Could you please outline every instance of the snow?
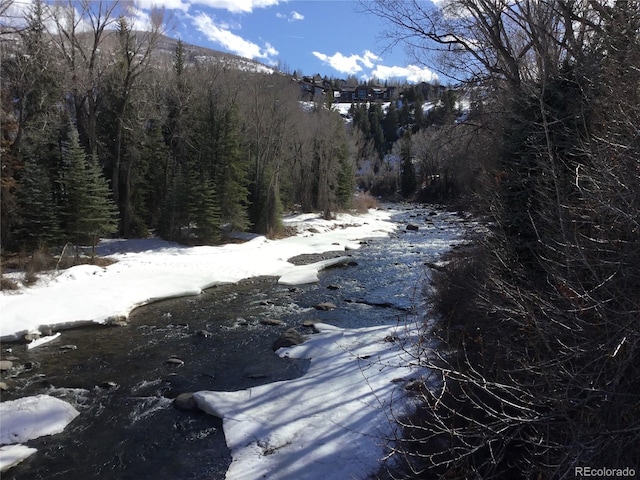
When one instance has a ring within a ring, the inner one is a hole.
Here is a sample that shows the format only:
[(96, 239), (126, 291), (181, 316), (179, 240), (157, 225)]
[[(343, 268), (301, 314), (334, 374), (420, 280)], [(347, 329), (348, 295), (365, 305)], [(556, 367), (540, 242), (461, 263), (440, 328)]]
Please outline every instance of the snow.
[(35, 438), (60, 433), (79, 413), (73, 406), (59, 399), (46, 395), (38, 395), (0, 403), (0, 442), (3, 446), (0, 450), (0, 472), (8, 469), (37, 451), (36, 450), (19, 444)]
[(8, 445), (0, 447), (0, 472), (3, 472), (16, 465), (37, 451), (36, 449), (28, 447), (19, 444), (17, 445)]
[(340, 214), (336, 220), (325, 220), (315, 214), (303, 214), (286, 218), (284, 224), (300, 231), (294, 236), (278, 240), (269, 240), (260, 235), (246, 242), (215, 246), (186, 247), (157, 239), (112, 240), (99, 244), (98, 253), (118, 261), (106, 268), (89, 265), (80, 265), (65, 270), (17, 292), (3, 291), (0, 300), (2, 319), (0, 326), (0, 341), (15, 340), (30, 332), (37, 332), (47, 327), (57, 330), (87, 323), (107, 323), (112, 320), (127, 318), (133, 309), (160, 299), (199, 294), (205, 289), (220, 283), (234, 283), (247, 278), (270, 275), (280, 277), (282, 284), (317, 282), (317, 271), (331, 266), (331, 262), (307, 266), (294, 266), (288, 259), (301, 254), (320, 253), (332, 250), (349, 250), (359, 248), (360, 239), (387, 235), (396, 227), (388, 221), (392, 211), (375, 210), (363, 215)]
[(60, 332), (55, 333), (55, 334), (38, 338), (38, 339), (34, 340), (27, 344), (27, 349), (32, 349), (54, 340), (61, 336)]
[(2, 428), (0, 432), (0, 444), (4, 445), (24, 442), (41, 436), (59, 433), (80, 413), (73, 406), (59, 399), (46, 395), (38, 395), (0, 403), (0, 414), (2, 418)]
[(250, 480), (261, 478), (284, 480), (365, 479), (377, 471), (397, 435), (397, 418), (410, 409), (411, 403), (404, 387), (423, 372), (413, 366), (415, 359), (407, 345), (417, 344), (420, 327), (389, 326), (354, 329), (344, 329), (324, 324), (314, 324), (319, 333), (312, 335), (301, 345), (280, 349), (277, 353), (282, 357), (311, 359), (310, 369), (300, 378), (263, 385), (235, 392), (195, 392), (194, 397), (201, 410), (221, 418), (227, 443), (231, 450), (232, 462), (226, 476), (227, 480)]
[[(397, 433), (395, 419), (411, 405), (403, 385), (411, 378), (424, 373), (410, 366), (414, 363), (404, 343), (388, 339), (403, 339), (411, 346), (419, 332), (417, 327), (388, 326), (351, 330), (316, 323), (319, 333), (310, 336), (304, 344), (277, 351), (283, 357), (312, 359), (308, 372), (300, 378), (233, 392), (197, 392), (194, 396), (202, 409), (223, 419), (225, 435), (233, 460), (226, 478), (232, 480), (263, 478), (307, 480), (361, 478), (375, 472), (388, 450), (389, 440)], [(218, 246), (186, 247), (156, 239), (106, 241), (99, 245), (99, 253), (115, 260), (114, 264), (104, 267), (80, 265), (43, 279), (30, 288), (0, 294), (0, 340), (20, 338), (24, 333), (51, 327), (55, 329), (86, 323), (104, 323), (113, 318), (127, 317), (134, 308), (162, 298), (198, 294), (207, 287), (257, 276), (277, 276), (282, 284), (298, 284), (316, 281), (319, 270), (349, 261), (347, 256), (297, 267), (287, 260), (298, 255), (359, 248), (362, 239), (389, 235), (397, 227), (389, 220), (394, 211), (376, 210), (357, 216), (342, 214), (335, 220), (325, 220), (317, 215), (307, 214), (287, 217), (284, 224), (297, 230), (297, 235), (277, 240), (255, 237), (245, 242)], [(46, 394), (1, 403), (0, 444), (18, 444), (40, 436), (61, 432), (79, 413), (69, 404)], [(34, 453), (34, 449), (19, 444), (0, 448), (0, 464), (5, 470)]]

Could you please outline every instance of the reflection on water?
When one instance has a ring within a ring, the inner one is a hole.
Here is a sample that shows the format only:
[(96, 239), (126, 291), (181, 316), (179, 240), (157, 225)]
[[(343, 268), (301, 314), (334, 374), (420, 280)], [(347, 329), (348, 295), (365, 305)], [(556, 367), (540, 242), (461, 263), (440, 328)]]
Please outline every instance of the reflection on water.
[[(31, 441), (27, 444), (38, 449), (37, 453), (4, 474), (3, 479), (172, 479), (222, 479), (231, 460), (225, 443), (220, 420), (204, 414), (175, 410), (170, 403), (180, 393), (201, 390), (238, 390), (265, 383), (294, 378), (303, 374), (309, 362), (278, 357), (271, 349), (272, 342), (288, 328), (294, 327), (303, 333), (312, 333), (301, 324), (310, 319), (347, 327), (357, 327), (393, 323), (404, 320), (411, 311), (421, 311), (421, 288), (428, 275), (424, 263), (436, 260), (463, 232), (463, 224), (456, 215), (447, 213), (429, 217), (427, 210), (411, 209), (397, 216), (398, 232), (389, 238), (368, 241), (359, 251), (350, 252), (355, 264), (323, 271), (319, 284), (290, 287), (278, 285), (275, 278), (257, 278), (234, 285), (217, 286), (196, 297), (166, 300), (135, 310), (127, 327), (88, 327), (67, 331), (56, 341), (29, 351), (20, 346), (15, 346), (14, 353), (27, 367), (13, 381), (15, 386), (3, 396), (3, 400), (45, 393), (70, 401), (81, 413), (61, 434)], [(339, 308), (329, 311), (317, 311), (312, 306), (329, 301)], [(409, 222), (421, 225), (418, 231), (406, 231), (403, 226)], [(261, 319), (283, 320), (284, 325), (264, 325)], [(77, 349), (60, 350), (62, 345), (76, 345)]]

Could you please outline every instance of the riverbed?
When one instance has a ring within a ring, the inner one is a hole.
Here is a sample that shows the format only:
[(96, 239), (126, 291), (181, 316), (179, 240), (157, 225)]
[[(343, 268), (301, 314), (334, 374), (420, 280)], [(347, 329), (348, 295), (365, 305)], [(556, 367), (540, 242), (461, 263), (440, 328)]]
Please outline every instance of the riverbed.
[[(365, 241), (359, 250), (349, 252), (351, 263), (322, 272), (318, 283), (300, 286), (281, 286), (274, 277), (262, 277), (209, 289), (199, 296), (162, 301), (134, 310), (127, 327), (94, 326), (65, 331), (61, 339), (35, 349), (13, 352), (20, 360), (20, 368), (12, 374), (12, 389), (3, 393), (3, 400), (46, 393), (71, 402), (82, 413), (61, 434), (29, 441), (39, 452), (2, 475), (8, 479), (98, 478), (111, 479), (223, 479), (231, 460), (219, 419), (201, 413), (185, 412), (172, 408), (172, 401), (179, 393), (203, 390), (235, 390), (303, 375), (308, 365), (304, 360), (283, 359), (274, 354), (271, 344), (291, 326), (308, 335), (312, 331), (302, 323), (314, 320), (350, 328), (389, 324), (420, 316), (424, 311), (422, 289), (429, 276), (428, 264), (437, 262), (442, 254), (460, 242), (473, 223), (453, 212), (413, 207), (403, 209), (392, 218), (399, 228), (389, 237)], [(313, 307), (323, 302), (331, 302), (338, 308), (324, 312)], [(297, 258), (300, 263), (318, 258)], [(325, 257), (345, 254), (328, 252)], [(410, 223), (418, 229), (406, 229)]]

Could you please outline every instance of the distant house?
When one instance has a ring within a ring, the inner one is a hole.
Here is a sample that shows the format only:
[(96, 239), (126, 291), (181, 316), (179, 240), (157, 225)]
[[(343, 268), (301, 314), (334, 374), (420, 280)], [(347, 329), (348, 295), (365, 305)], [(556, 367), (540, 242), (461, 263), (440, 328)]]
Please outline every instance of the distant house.
[(440, 99), (445, 91), (446, 91), (446, 87), (441, 85), (436, 85), (428, 83), (424, 81), (416, 85), (416, 90), (421, 92), (422, 96), (424, 100), (430, 102), (434, 102)]
[(300, 87), (301, 100), (308, 101), (320, 101), (332, 88), (331, 82), (326, 78), (322, 78), (318, 73), (312, 77), (304, 76), (300, 79), (297, 79)]
[(322, 78), (319, 74), (312, 77), (308, 76), (293, 79), (299, 83), (301, 99), (305, 101), (319, 101), (325, 98), (327, 94), (332, 93), (333, 97), (335, 103), (348, 103), (378, 101), (387, 102), (392, 100), (396, 94), (397, 88), (393, 87), (374, 85), (358, 84), (352, 79), (339, 81), (339, 86), (335, 88), (327, 78)]
[(395, 87), (384, 87), (380, 86), (358, 85), (354, 86), (352, 85), (344, 84), (341, 88), (338, 96), (335, 97), (338, 102), (343, 103), (347, 103), (373, 101), (390, 101), (393, 97), (395, 93)]

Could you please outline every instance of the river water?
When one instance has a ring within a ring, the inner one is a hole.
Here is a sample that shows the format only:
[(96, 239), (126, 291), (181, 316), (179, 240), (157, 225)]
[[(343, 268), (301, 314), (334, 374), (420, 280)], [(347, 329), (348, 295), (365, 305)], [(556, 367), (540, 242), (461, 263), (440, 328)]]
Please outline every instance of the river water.
[[(231, 460), (223, 434), (221, 420), (198, 412), (186, 412), (173, 408), (171, 400), (181, 393), (202, 390), (236, 390), (304, 375), (308, 361), (279, 358), (272, 350), (272, 343), (289, 327), (310, 335), (303, 321), (314, 320), (349, 328), (397, 323), (424, 311), (421, 292), (430, 272), (426, 264), (437, 261), (441, 255), (463, 239), (465, 232), (474, 225), (456, 213), (423, 208), (393, 206), (399, 211), (392, 218), (399, 228), (392, 236), (365, 241), (360, 249), (347, 253), (353, 257), (349, 265), (323, 271), (319, 283), (291, 288), (277, 284), (277, 278), (255, 278), (238, 284), (217, 286), (196, 297), (165, 300), (134, 310), (126, 327), (86, 327), (65, 331), (57, 341), (31, 350), (15, 345), (12, 352), (21, 366), (10, 380), (11, 389), (3, 394), (3, 400), (45, 393), (71, 402), (81, 413), (60, 435), (41, 437), (27, 443), (39, 451), (2, 475), (3, 480), (86, 479), (124, 480), (128, 479), (181, 480), (223, 479)], [(335, 304), (336, 310), (320, 311), (313, 307), (323, 301)], [(316, 261), (316, 258), (296, 258), (295, 262)], [(281, 320), (283, 325), (264, 324), (269, 320)], [(406, 230), (408, 224), (419, 226), (418, 230)], [(345, 254), (328, 252), (324, 258)]]

